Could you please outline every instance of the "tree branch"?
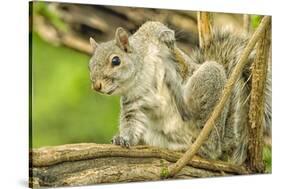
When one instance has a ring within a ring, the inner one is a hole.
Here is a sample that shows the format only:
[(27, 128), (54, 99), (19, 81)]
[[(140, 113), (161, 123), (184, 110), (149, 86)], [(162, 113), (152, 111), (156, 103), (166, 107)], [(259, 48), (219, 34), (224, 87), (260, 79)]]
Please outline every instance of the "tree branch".
[[(30, 162), (32, 166), (30, 170), (31, 184), (39, 186), (60, 186), (65, 185), (70, 186), (92, 184), (103, 183), (157, 180), (166, 177), (168, 166), (177, 161), (183, 153), (145, 146), (135, 146), (128, 149), (119, 147), (115, 145), (107, 144), (81, 143), (83, 144), (69, 144), (60, 146), (46, 147), (34, 149), (30, 152)], [(232, 165), (219, 161), (210, 161), (198, 157), (194, 157), (189, 163), (189, 166), (185, 166), (174, 178), (184, 178), (203, 177), (218, 176), (234, 174), (247, 174), (248, 172), (244, 167)]]
[(267, 71), (269, 54), (270, 42), (270, 26), (269, 24), (263, 33), (257, 44), (256, 57), (254, 62), (252, 65), (252, 86), (250, 102), (249, 121), (249, 151), (248, 155), (249, 165), (250, 169), (254, 172), (264, 172), (265, 168), (263, 162), (263, 144), (264, 112), (264, 107), (265, 95), (264, 91), (266, 84)]
[(220, 115), (223, 108), (229, 97), (230, 96), (235, 83), (239, 77), (243, 69), (247, 62), (248, 57), (252, 50), (255, 46), (258, 40), (262, 37), (263, 33), (268, 26), (270, 22), (270, 18), (269, 16), (265, 16), (262, 20), (259, 26), (253, 35), (242, 53), (238, 62), (231, 74), (224, 88), (221, 98), (218, 103), (215, 107), (214, 110), (204, 126), (204, 127), (198, 136), (196, 140), (180, 159), (174, 164), (170, 165), (168, 169), (168, 176), (171, 176), (170, 177), (175, 175), (190, 161), (193, 156), (197, 153), (201, 146), (209, 135), (215, 124), (214, 124), (216, 120)]
[(204, 49), (208, 48), (212, 39), (212, 37), (211, 14), (207, 12), (198, 12), (197, 15), (197, 23), (198, 27), (199, 41), (200, 48)]
[(247, 33), (249, 33), (251, 28), (251, 15), (247, 14), (244, 14), (243, 17), (243, 30)]

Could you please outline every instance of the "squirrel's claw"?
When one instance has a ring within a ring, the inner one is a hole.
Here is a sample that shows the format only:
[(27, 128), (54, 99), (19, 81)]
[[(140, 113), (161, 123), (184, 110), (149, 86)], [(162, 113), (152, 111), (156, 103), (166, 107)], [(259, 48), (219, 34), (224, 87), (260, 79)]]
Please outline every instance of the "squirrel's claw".
[(129, 148), (130, 148), (130, 144), (128, 139), (123, 138), (125, 137), (119, 136), (114, 136), (112, 140), (111, 141), (112, 144), (118, 145), (122, 147)]

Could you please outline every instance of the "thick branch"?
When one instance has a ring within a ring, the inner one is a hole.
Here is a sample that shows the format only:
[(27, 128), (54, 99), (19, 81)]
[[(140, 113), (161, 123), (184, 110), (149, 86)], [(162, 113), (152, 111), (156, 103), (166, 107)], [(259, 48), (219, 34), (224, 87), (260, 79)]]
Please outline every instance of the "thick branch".
[(263, 149), (263, 144), (264, 112), (264, 108), (265, 95), (264, 91), (266, 84), (267, 71), (268, 63), (269, 52), (270, 42), (270, 26), (268, 26), (258, 42), (257, 46), (256, 57), (254, 62), (252, 66), (252, 88), (250, 101), (249, 122), (249, 153), (248, 157), (250, 169), (254, 172), (263, 172), (265, 167), (264, 167), (262, 155)]
[[(172, 162), (176, 162), (183, 153), (145, 146), (136, 146), (128, 149), (109, 144), (104, 144), (84, 143), (82, 144), (72, 144), (34, 149), (30, 152), (31, 162), (31, 172), (32, 184), (44, 186), (57, 186), (66, 185), (70, 186), (79, 185), (103, 183), (116, 182), (122, 182), (150, 180), (158, 180), (166, 176), (168, 167)], [(197, 157), (193, 157), (188, 166), (184, 167), (174, 178), (208, 177), (235, 174), (247, 174), (246, 169), (242, 167), (228, 164), (220, 161), (210, 161)]]
[(197, 23), (198, 27), (199, 41), (200, 48), (205, 49), (209, 46), (212, 39), (212, 33), (211, 20), (210, 22), (211, 17), (210, 13), (206, 12), (198, 12), (197, 15)]
[(202, 145), (209, 135), (215, 124), (214, 124), (217, 119), (220, 115), (223, 108), (229, 97), (230, 96), (235, 83), (239, 77), (243, 69), (247, 62), (248, 57), (255, 46), (258, 40), (262, 37), (263, 33), (268, 26), (270, 22), (270, 18), (269, 16), (265, 16), (262, 20), (259, 27), (257, 29), (253, 35), (242, 53), (238, 62), (231, 74), (223, 90), (221, 98), (218, 103), (215, 107), (210, 117), (207, 121), (199, 135), (196, 140), (181, 158), (174, 164), (169, 167), (169, 176), (173, 176), (181, 170), (191, 159), (198, 151)]
[[(58, 146), (48, 147), (44, 147), (37, 149), (33, 149), (30, 153), (31, 160), (33, 166), (37, 167), (41, 167), (48, 166), (68, 161), (72, 161), (104, 157), (125, 157), (148, 158), (157, 158), (164, 159), (170, 162), (176, 162), (183, 154), (179, 152), (166, 150), (153, 147), (145, 146), (134, 146), (129, 149), (119, 147), (119, 146), (108, 144), (82, 143), (77, 144), (70, 144)], [(228, 164), (221, 161), (212, 161), (203, 159), (199, 157), (193, 157), (189, 164), (194, 167), (207, 169), (215, 171), (222, 171), (239, 174), (245, 174), (248, 172), (242, 167)]]

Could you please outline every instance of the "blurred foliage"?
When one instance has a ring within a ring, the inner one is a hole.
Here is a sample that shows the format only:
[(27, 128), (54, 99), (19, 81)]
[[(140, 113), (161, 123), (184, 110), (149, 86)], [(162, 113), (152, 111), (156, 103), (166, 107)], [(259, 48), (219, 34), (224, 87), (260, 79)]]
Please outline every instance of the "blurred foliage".
[(45, 42), (35, 33), (32, 33), (32, 61), (32, 147), (38, 147), (50, 145), (56, 145), (68, 143), (85, 142), (108, 143), (117, 130), (119, 110), (119, 97), (109, 97), (103, 96), (94, 92), (90, 89), (90, 83), (88, 67), (89, 57), (76, 51), (63, 47), (57, 47)]
[(47, 5), (46, 2), (38, 1), (40, 2), (34, 2), (33, 5), (33, 15), (35, 15), (37, 14), (42, 16), (46, 18), (54, 27), (55, 29), (56, 27), (59, 31), (64, 32), (68, 31), (68, 26), (59, 16), (56, 12), (50, 9), (50, 6)]
[(271, 173), (272, 171), (272, 152), (271, 147), (270, 149), (267, 145), (265, 148), (264, 146), (263, 153), (263, 157), (265, 164), (266, 169), (265, 172), (267, 173)]
[(260, 23), (262, 17), (258, 15), (252, 15), (251, 18), (251, 22), (252, 28), (256, 29)]

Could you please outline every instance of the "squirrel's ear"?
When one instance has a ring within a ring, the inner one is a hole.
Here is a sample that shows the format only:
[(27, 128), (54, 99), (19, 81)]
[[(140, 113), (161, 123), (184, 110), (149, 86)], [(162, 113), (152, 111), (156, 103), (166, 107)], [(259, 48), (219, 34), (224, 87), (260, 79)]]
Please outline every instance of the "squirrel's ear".
[(126, 52), (130, 52), (131, 50), (129, 43), (129, 38), (127, 32), (121, 27), (120, 27), (116, 29), (115, 37), (116, 43), (118, 46)]
[(98, 45), (96, 41), (91, 37), (90, 37), (89, 41), (90, 39), (90, 43), (91, 45), (93, 50), (91, 51), (94, 53)]

